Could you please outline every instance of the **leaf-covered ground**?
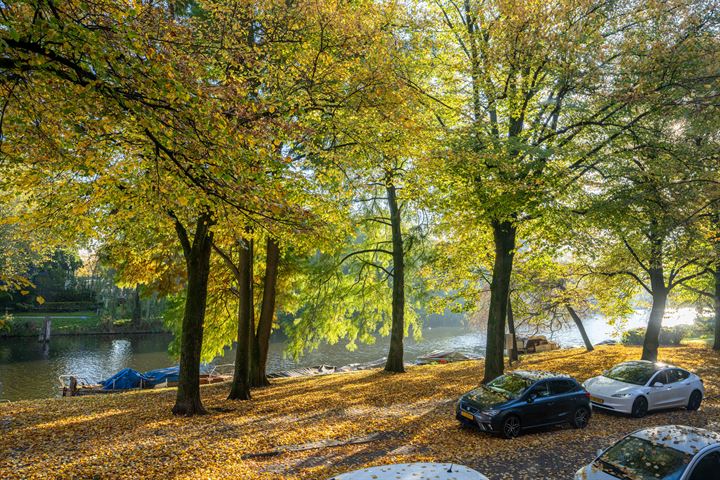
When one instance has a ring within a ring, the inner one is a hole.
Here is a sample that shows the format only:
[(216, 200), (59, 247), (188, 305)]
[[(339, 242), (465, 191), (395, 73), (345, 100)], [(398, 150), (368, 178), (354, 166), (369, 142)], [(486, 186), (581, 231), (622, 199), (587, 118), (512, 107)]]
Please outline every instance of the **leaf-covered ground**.
[[(409, 368), (406, 374), (394, 375), (370, 371), (310, 378), (277, 380), (269, 387), (255, 392), (253, 402), (227, 402), (227, 384), (203, 387), (204, 402), (211, 414), (194, 418), (175, 418), (169, 413), (176, 393), (172, 389), (104, 396), (19, 402), (0, 404), (0, 478), (145, 478), (326, 479), (337, 473), (375, 464), (425, 460), (462, 463), (484, 472), (490, 479), (568, 479), (582, 465), (591, 460), (595, 451), (633, 430), (647, 426), (674, 423), (720, 429), (720, 354), (699, 345), (661, 349), (661, 359), (691, 369), (704, 377), (708, 396), (699, 412), (677, 410), (655, 413), (641, 420), (600, 413), (594, 415), (588, 428), (582, 430), (560, 427), (531, 432), (510, 441), (460, 427), (454, 417), (454, 403), (458, 396), (475, 386), (482, 375), (481, 361)], [(578, 348), (525, 357), (515, 368), (547, 370), (571, 374), (581, 381), (621, 361), (639, 358), (640, 349), (606, 345), (589, 354)], [(257, 456), (284, 446), (311, 446), (311, 441), (360, 439), (371, 434), (374, 441), (352, 445), (328, 447)]]

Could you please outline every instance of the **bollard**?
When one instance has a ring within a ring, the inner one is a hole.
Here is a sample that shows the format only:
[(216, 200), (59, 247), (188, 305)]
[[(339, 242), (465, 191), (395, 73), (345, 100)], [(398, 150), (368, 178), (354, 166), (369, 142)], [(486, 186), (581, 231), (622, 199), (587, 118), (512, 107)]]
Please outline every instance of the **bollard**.
[(47, 343), (50, 341), (51, 331), (51, 320), (49, 316), (44, 317), (44, 322), (38, 341), (41, 342)]

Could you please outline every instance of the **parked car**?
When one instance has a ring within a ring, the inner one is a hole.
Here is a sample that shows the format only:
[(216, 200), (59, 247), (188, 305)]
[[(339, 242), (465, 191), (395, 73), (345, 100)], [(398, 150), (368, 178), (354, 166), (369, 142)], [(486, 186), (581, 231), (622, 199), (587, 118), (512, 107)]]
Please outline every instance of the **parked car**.
[(672, 425), (655, 427), (637, 431), (625, 437), (603, 452), (590, 464), (579, 470), (575, 476), (575, 480), (644, 480), (648, 479), (665, 480), (714, 480), (720, 478), (720, 434), (699, 428)]
[(488, 480), (487, 477), (472, 469), (457, 464), (437, 463), (409, 463), (405, 464), (388, 465), (372, 467), (341, 474), (328, 480), (394, 480), (398, 479), (427, 480)]
[(589, 392), (593, 407), (629, 414), (637, 418), (643, 417), (651, 410), (679, 407), (685, 407), (689, 410), (697, 410), (700, 406), (705, 393), (702, 379), (691, 372), (671, 365), (646, 361), (630, 361), (616, 365), (599, 376), (591, 378), (583, 383), (583, 387)]
[(569, 423), (577, 428), (584, 428), (589, 422), (591, 415), (589, 395), (576, 380), (568, 376), (544, 372), (516, 371), (496, 378), (489, 383), (467, 393), (460, 398), (456, 407), (456, 418), (465, 425), (473, 425), (486, 432), (497, 433), (509, 439), (518, 436), (522, 430), (530, 428), (556, 424)]

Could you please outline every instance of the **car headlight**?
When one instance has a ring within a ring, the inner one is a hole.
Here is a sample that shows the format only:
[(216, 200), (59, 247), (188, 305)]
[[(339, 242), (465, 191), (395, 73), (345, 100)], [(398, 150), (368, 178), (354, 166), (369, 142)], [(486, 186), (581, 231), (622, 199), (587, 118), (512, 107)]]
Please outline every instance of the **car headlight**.
[(613, 394), (612, 397), (617, 398), (627, 398), (632, 396), (632, 394), (628, 393), (616, 393), (618, 394)]
[(481, 411), (481, 414), (486, 415), (484, 416), (492, 417), (498, 414), (499, 412), (498, 410), (490, 409), (486, 410)]

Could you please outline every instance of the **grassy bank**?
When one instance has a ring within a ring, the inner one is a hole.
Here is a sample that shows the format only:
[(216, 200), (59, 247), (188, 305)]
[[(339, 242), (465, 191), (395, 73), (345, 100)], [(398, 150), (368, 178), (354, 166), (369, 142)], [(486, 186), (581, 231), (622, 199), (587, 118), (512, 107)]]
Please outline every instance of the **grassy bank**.
[(159, 332), (167, 331), (161, 319), (156, 319), (149, 321), (144, 321), (139, 325), (133, 325), (129, 319), (111, 320), (107, 318), (103, 318), (92, 311), (82, 312), (24, 313), (17, 313), (0, 318), (0, 337), (12, 337), (36, 336), (40, 333), (46, 316), (50, 317), (52, 335), (100, 334), (116, 333)]
[[(227, 402), (227, 384), (203, 387), (204, 402), (211, 414), (195, 418), (175, 418), (169, 412), (176, 394), (172, 389), (107, 396), (0, 404), (0, 478), (159, 478), (326, 479), (337, 473), (375, 464), (423, 460), (459, 462), (481, 470), (491, 479), (568, 478), (600, 448), (629, 432), (645, 426), (674, 423), (720, 428), (720, 355), (700, 345), (661, 349), (661, 358), (695, 371), (704, 377), (709, 396), (699, 412), (676, 410), (651, 415), (641, 420), (597, 413), (585, 431), (559, 427), (528, 433), (511, 442), (459, 427), (453, 415), (456, 397), (475, 386), (481, 377), (482, 361), (411, 368), (402, 376), (370, 371), (310, 378), (276, 380), (270, 387), (256, 391), (251, 402)], [(590, 354), (578, 349), (556, 351), (527, 357), (515, 368), (548, 370), (571, 374), (582, 381), (620, 361), (639, 358), (639, 348), (605, 345)], [(361, 439), (370, 435), (376, 440), (365, 443), (268, 454), (281, 446), (308, 448), (311, 441)]]

